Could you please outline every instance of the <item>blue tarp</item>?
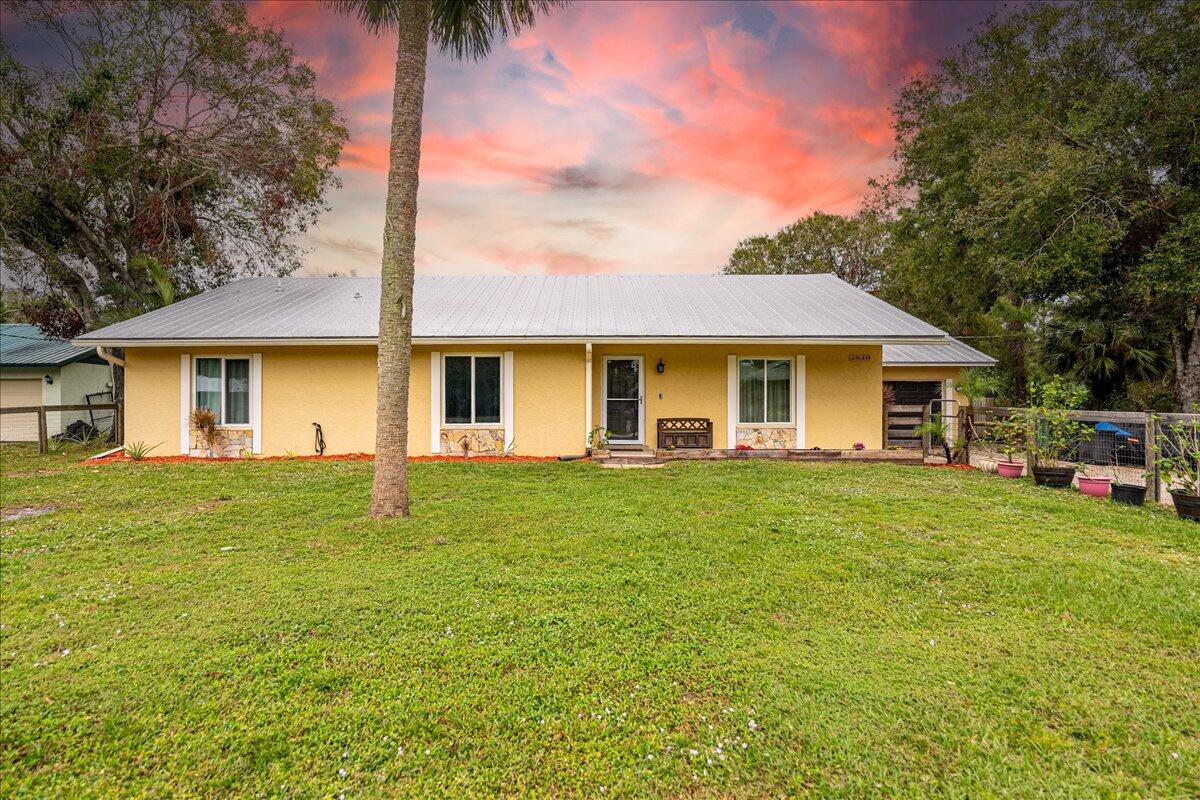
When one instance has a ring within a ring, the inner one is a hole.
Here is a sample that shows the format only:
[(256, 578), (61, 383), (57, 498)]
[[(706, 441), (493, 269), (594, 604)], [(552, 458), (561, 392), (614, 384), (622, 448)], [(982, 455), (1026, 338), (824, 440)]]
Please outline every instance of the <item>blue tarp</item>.
[(1127, 438), (1133, 436), (1130, 433), (1108, 422), (1100, 422), (1095, 425), (1095, 430), (1099, 432), (1106, 432), (1113, 433), (1119, 436)]

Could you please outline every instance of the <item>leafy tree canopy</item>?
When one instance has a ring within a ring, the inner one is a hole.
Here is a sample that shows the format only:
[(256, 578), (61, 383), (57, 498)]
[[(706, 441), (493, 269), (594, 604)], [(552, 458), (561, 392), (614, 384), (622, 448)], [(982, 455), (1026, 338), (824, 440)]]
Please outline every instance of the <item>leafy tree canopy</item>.
[[(1022, 341), (1027, 323), (1063, 320), (1058, 345), (1076, 341), (1087, 354), (1112, 345), (1079, 374), (1095, 391), (1146, 373), (1155, 363), (1138, 351), (1162, 332), (1172, 355), (1177, 406), (1200, 402), (1200, 270), (1197, 266), (1197, 222), (1200, 211), (1200, 4), (1180, 2), (1077, 3), (1028, 5), (991, 22), (934, 74), (914, 80), (901, 91), (896, 107), (896, 174), (879, 185), (884, 203), (897, 216), (882, 295), (939, 324), (963, 333), (997, 333), (997, 304), (1005, 304), (999, 333), (1017, 344), (998, 348), (1017, 395), (1024, 382)], [(1084, 318), (1102, 319), (1105, 330), (1070, 328)]]
[(56, 63), (22, 64), (0, 43), (0, 241), (0, 251), (12, 275), (54, 311), (45, 322), (66, 334), (98, 323), (105, 315), (134, 313), (173, 295), (200, 291), (245, 274), (288, 273), (300, 265), (295, 236), (314, 222), (335, 179), (332, 171), (347, 135), (335, 106), (316, 92), (315, 76), (275, 29), (250, 23), (243, 3), (228, 1), (75, 2), (46, 0), (13, 7), (60, 58)]
[(884, 267), (883, 255), (887, 244), (887, 227), (875, 211), (864, 210), (853, 217), (817, 212), (783, 228), (773, 235), (758, 235), (740, 241), (722, 271), (727, 274), (795, 274), (832, 273), (852, 284), (867, 290), (875, 290), (879, 286)]

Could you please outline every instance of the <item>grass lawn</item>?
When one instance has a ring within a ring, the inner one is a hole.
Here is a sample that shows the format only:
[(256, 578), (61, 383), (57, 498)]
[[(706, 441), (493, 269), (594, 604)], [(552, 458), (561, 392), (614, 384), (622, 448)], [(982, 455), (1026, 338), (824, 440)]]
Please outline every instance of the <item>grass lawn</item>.
[(912, 467), (746, 462), (674, 464), (659, 470), (603, 470), (589, 464), (420, 464), (411, 469), (416, 515), (411, 521), (367, 521), (370, 462), (79, 465), (75, 454), (41, 457), (9, 448), (2, 452), (4, 507), (53, 506), (54, 511), (3, 523), (0, 599), (0, 794), (7, 796), (229, 796), (333, 797), (514, 795), (761, 797), (1197, 796), (1200, 792), (1200, 527), (1161, 510), (1133, 509), (977, 473)]

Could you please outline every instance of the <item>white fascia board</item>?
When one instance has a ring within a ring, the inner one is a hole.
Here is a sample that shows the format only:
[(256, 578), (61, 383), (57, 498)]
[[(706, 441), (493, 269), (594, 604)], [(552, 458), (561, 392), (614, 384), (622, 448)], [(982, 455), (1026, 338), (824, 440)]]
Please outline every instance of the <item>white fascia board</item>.
[[(816, 345), (947, 344), (947, 337), (934, 336), (876, 337), (655, 337), (461, 337), (413, 338), (413, 345), (521, 344), (526, 343), (551, 344), (582, 344), (593, 343), (616, 344), (629, 343), (742, 345), (747, 344)], [(378, 338), (248, 338), (190, 339), (89, 340), (85, 342), (73, 341), (74, 346), (87, 347), (190, 347), (258, 346), (327, 345), (378, 345)]]

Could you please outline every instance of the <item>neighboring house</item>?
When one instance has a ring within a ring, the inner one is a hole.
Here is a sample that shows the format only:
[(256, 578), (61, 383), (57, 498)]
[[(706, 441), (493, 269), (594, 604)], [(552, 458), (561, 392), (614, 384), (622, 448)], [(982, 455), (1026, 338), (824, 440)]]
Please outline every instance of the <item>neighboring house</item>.
[[(410, 454), (511, 452), (543, 456), (581, 453), (594, 426), (608, 428), (613, 445), (654, 446), (658, 420), (683, 417), (711, 419), (713, 447), (838, 448), (881, 448), (885, 345), (949, 346), (946, 333), (830, 275), (774, 276), (684, 276), (551, 276), (417, 277), (415, 289), (409, 431)], [(124, 347), (126, 364), (126, 441), (160, 442), (179, 454), (200, 450), (187, 418), (198, 404), (216, 409), (222, 421), (221, 453), (312, 453), (315, 423), (320, 424), (329, 454), (374, 451), (378, 278), (260, 278), (243, 280), (81, 336), (75, 344)], [(937, 367), (935, 381), (950, 378), (958, 371), (953, 365)]]
[[(48, 338), (34, 325), (3, 322), (0, 326), (0, 406), (8, 408), (29, 406), (85, 404), (91, 394), (93, 403), (111, 403), (111, 367), (98, 356), (94, 347), (86, 348), (75, 347), (68, 341)], [(0, 441), (38, 441), (36, 414), (0, 414)], [(86, 412), (48, 412), (47, 425), (50, 436), (60, 433), (76, 419), (93, 423), (93, 415)], [(111, 423), (112, 411), (94, 412), (96, 426), (106, 430)]]

